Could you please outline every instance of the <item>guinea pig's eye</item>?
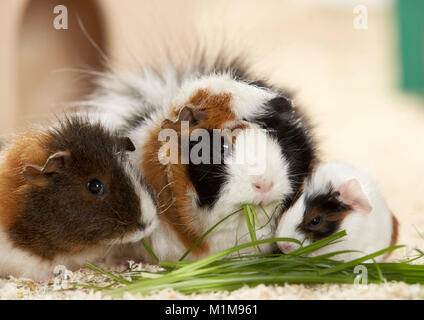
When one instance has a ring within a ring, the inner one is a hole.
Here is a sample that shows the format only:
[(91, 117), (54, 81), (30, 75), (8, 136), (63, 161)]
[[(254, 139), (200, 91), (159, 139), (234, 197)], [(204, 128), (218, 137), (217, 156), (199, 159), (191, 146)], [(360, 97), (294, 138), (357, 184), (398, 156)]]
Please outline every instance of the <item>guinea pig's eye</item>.
[(101, 196), (99, 195), (104, 195), (105, 191), (104, 183), (97, 179), (91, 179), (87, 184), (87, 190), (94, 195)]
[(309, 225), (312, 227), (314, 227), (320, 224), (322, 220), (320, 216), (318, 216), (314, 217), (310, 222)]

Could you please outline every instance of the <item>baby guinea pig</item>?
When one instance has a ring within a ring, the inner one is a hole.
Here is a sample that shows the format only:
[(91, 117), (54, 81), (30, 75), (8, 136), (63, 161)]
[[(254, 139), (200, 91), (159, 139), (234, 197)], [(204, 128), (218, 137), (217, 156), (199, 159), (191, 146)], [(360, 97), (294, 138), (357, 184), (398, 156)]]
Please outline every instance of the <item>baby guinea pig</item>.
[[(315, 251), (312, 255), (318, 255), (341, 250), (358, 250), (362, 252), (346, 253), (335, 256), (334, 259), (351, 260), (388, 247), (396, 243), (398, 235), (398, 221), (389, 209), (381, 192), (375, 181), (365, 172), (343, 162), (331, 162), (320, 164), (309, 179), (305, 183), (304, 188), (297, 200), (287, 211), (282, 214), (276, 233), (276, 237), (284, 237), (293, 238), (303, 242), (304, 246), (342, 230), (346, 230), (347, 236), (339, 242)], [(289, 242), (279, 242), (278, 245), (282, 252), (288, 253), (299, 248), (297, 244)], [(381, 261), (387, 257), (381, 256), (374, 260)]]
[(116, 244), (138, 241), (151, 233), (156, 223), (156, 209), (153, 194), (140, 175), (128, 162), (128, 153), (135, 150), (131, 140), (105, 129), (102, 125), (81, 117), (67, 116), (60, 120), (48, 129), (31, 131), (17, 136), (4, 146), (0, 157), (0, 276), (28, 277), (37, 280), (45, 279), (52, 275), (55, 266), (60, 265), (73, 269), (103, 258), (111, 247)]

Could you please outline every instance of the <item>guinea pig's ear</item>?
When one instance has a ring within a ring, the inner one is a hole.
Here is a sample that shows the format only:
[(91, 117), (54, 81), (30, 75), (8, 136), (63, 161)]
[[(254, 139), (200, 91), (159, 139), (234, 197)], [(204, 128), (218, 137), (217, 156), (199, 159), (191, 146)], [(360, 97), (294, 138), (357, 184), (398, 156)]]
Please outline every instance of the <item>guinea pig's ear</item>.
[(136, 150), (136, 148), (135, 146), (129, 137), (126, 137), (122, 138), (122, 143), (125, 151), (127, 151), (132, 152)]
[(361, 185), (357, 179), (350, 179), (339, 186), (338, 190), (339, 194), (338, 199), (345, 204), (351, 207), (354, 211), (365, 215), (372, 211), (372, 207), (368, 198), (362, 189)]
[(183, 121), (188, 121), (190, 125), (195, 125), (206, 118), (205, 112), (202, 110), (189, 106), (184, 106), (179, 112), (177, 118), (174, 120), (167, 120), (174, 123), (180, 123)]
[(63, 171), (69, 164), (70, 159), (71, 155), (69, 151), (61, 151), (54, 154), (48, 158), (43, 167), (31, 165), (26, 166), (23, 172), (24, 179), (27, 183), (39, 186), (43, 186), (47, 185), (48, 179), (48, 175), (54, 173), (59, 173)]
[(279, 96), (272, 99), (268, 102), (268, 104), (272, 109), (273, 110), (278, 113), (284, 113), (291, 112), (293, 109), (293, 103), (291, 99), (287, 97), (283, 96)]
[(180, 111), (178, 115), (177, 121), (179, 122), (184, 121), (189, 121), (191, 125), (193, 125), (205, 119), (206, 118), (205, 113), (204, 111), (190, 106), (184, 106)]

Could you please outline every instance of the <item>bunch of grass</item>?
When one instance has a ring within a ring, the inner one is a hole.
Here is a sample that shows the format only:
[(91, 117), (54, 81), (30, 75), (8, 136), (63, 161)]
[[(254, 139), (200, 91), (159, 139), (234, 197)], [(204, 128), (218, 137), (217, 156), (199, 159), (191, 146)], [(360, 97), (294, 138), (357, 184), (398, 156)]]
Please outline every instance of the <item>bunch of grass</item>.
[[(107, 294), (114, 296), (119, 296), (126, 292), (137, 294), (148, 295), (161, 289), (170, 288), (186, 294), (226, 290), (231, 292), (244, 286), (254, 287), (260, 284), (271, 285), (298, 284), (313, 284), (334, 283), (353, 284), (358, 276), (354, 267), (361, 265), (365, 266), (367, 271), (367, 283), (382, 283), (390, 281), (401, 281), (411, 284), (424, 284), (424, 265), (409, 263), (424, 256), (423, 252), (417, 249), (417, 256), (412, 259), (396, 263), (383, 263), (369, 262), (381, 255), (386, 254), (404, 246), (392, 246), (350, 261), (342, 261), (331, 259), (335, 256), (343, 253), (352, 252), (352, 250), (338, 251), (320, 255), (310, 255), (320, 249), (341, 240), (347, 235), (344, 230), (288, 254), (262, 254), (259, 249), (259, 245), (281, 241), (294, 242), (300, 244), (297, 240), (289, 238), (276, 238), (257, 240), (255, 230), (255, 221), (260, 223), (253, 206), (247, 205), (241, 209), (229, 215), (220, 221), (210, 229), (176, 262), (160, 261), (155, 255), (150, 247), (143, 240), (143, 244), (162, 269), (156, 272), (138, 271), (131, 271), (125, 275), (114, 275), (88, 263), (88, 267), (106, 276), (112, 283), (106, 287), (86, 286), (100, 290), (106, 290)], [(245, 214), (251, 241), (217, 253), (197, 261), (191, 262), (183, 261), (193, 248), (217, 226), (233, 215), (243, 210)], [(255, 254), (240, 254), (241, 251), (251, 247), (256, 248)]]

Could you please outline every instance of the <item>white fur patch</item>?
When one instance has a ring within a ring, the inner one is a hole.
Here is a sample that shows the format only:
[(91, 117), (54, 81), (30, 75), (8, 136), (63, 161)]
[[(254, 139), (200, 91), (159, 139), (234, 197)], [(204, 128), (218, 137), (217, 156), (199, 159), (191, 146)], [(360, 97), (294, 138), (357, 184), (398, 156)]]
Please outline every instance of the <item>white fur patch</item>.
[(0, 230), (0, 277), (15, 276), (13, 277), (29, 278), (36, 281), (46, 280), (52, 277), (56, 266), (63, 265), (68, 269), (73, 270), (85, 266), (87, 262), (94, 263), (104, 258), (110, 248), (107, 246), (101, 246), (94, 248), (85, 250), (80, 253), (71, 255), (58, 255), (52, 260), (46, 260), (19, 248), (18, 248), (12, 244), (4, 230)]
[(227, 93), (231, 94), (231, 108), (238, 119), (241, 119), (262, 114), (262, 110), (261, 106), (264, 106), (266, 102), (276, 97), (276, 93), (275, 93), (263, 88), (259, 88), (242, 81), (236, 80), (228, 73), (222, 74), (214, 74), (188, 80), (184, 83), (174, 101), (173, 105), (182, 105), (188, 101), (192, 95), (201, 89), (206, 89), (212, 94), (218, 94)]

